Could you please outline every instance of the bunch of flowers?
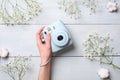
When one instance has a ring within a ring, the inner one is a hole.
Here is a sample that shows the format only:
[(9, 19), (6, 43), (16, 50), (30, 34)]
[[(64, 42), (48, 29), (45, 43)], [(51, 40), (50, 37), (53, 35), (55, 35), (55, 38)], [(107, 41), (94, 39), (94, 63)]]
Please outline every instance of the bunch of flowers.
[(95, 13), (98, 6), (98, 0), (83, 0), (83, 4), (90, 9), (90, 15), (93, 13)]
[(63, 12), (65, 12), (71, 16), (71, 18), (79, 19), (77, 18), (79, 18), (81, 14), (81, 10), (79, 8), (78, 1), (76, 0), (60, 0), (62, 1), (58, 2), (60, 10), (61, 9), (65, 11)]
[(41, 9), (40, 3), (37, 2), (37, 0), (1, 0), (0, 3), (0, 20), (6, 24), (16, 24), (27, 23), (25, 22), (29, 20), (38, 14), (39, 11), (40, 13)]
[(30, 57), (26, 57), (16, 56), (17, 57), (13, 57), (15, 58), (13, 59), (8, 63), (0, 66), (0, 71), (1, 71), (7, 74), (8, 76), (9, 74), (9, 77), (13, 80), (23, 80), (23, 79), (27, 72), (30, 68), (30, 66), (31, 62), (30, 64), (31, 58)]
[(90, 60), (93, 61), (97, 61), (102, 64), (106, 64), (111, 65), (115, 68), (116, 68), (120, 70), (120, 66), (118, 66), (115, 64), (114, 64), (113, 60), (114, 60), (112, 55), (116, 53), (113, 52), (114, 49), (111, 45), (110, 47), (110, 42), (113, 41), (110, 37), (109, 34), (105, 37), (104, 36), (100, 36), (100, 35), (96, 33), (92, 35), (89, 35), (89, 37), (83, 44), (85, 48), (84, 51), (85, 51), (85, 55), (84, 56)]
[(81, 15), (81, 11), (80, 7), (81, 5), (84, 6), (88, 6), (86, 7), (90, 8), (90, 14), (97, 12), (96, 11), (97, 6), (98, 4), (98, 0), (60, 0), (60, 2), (58, 2), (59, 8), (63, 10), (65, 12), (71, 16), (71, 18), (79, 19)]

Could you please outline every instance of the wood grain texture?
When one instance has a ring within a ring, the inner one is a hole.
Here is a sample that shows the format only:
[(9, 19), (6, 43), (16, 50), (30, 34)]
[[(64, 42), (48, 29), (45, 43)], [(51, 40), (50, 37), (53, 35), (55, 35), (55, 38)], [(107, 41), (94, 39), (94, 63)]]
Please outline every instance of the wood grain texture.
[[(1, 25), (0, 28), (0, 47), (7, 48), (10, 52), (10, 56), (14, 56), (18, 55), (27, 56), (31, 55), (35, 56), (39, 56), (39, 53), (36, 46), (36, 36), (35, 36), (37, 31), (40, 27), (42, 25), (23, 25), (13, 26), (9, 26), (9, 27)], [(96, 32), (102, 36), (107, 36), (105, 35), (110, 34), (110, 36), (113, 40), (113, 42), (111, 42), (112, 46), (115, 48), (114, 52), (119, 54), (118, 55), (120, 54), (120, 48), (119, 50), (120, 44), (119, 46), (120, 42), (120, 34), (119, 36), (120, 32), (120, 25), (66, 25), (70, 31), (72, 36), (73, 42), (73, 46), (70, 46), (70, 48), (65, 49), (62, 51), (58, 53), (63, 53), (65, 54), (60, 54), (57, 56), (82, 56), (84, 54), (83, 49), (84, 51), (83, 43), (88, 37), (88, 35), (93, 34)], [(111, 55), (115, 55), (117, 54), (113, 54)]]
[[(66, 23), (67, 24), (113, 24), (117, 25), (115, 24), (120, 24), (120, 3), (119, 5), (120, 1), (118, 0), (115, 1), (118, 3), (118, 12), (113, 13), (109, 13), (107, 10), (106, 6), (109, 1), (110, 0), (103, 0), (105, 1), (97, 0), (100, 2), (97, 5), (98, 7), (95, 14), (93, 13), (94, 14), (90, 15), (90, 9), (84, 6), (80, 7), (81, 11), (82, 11), (82, 15), (81, 15), (80, 19), (76, 20), (73, 18), (72, 20), (69, 15), (64, 12), (64, 11), (59, 9), (59, 7), (58, 2), (61, 0), (39, 0), (40, 4), (41, 2), (42, 11), (43, 12), (39, 13), (39, 15), (35, 17), (31, 20), (26, 23), (33, 24), (49, 24), (59, 19), (60, 19)], [(2, 22), (0, 22), (0, 24), (5, 24)]]
[[(118, 69), (114, 69), (110, 66), (106, 65), (100, 65), (99, 63), (93, 62), (90, 61), (82, 57), (54, 57), (52, 61), (52, 79), (50, 80), (91, 80), (89, 79), (94, 80), (101, 80), (97, 74), (97, 71), (101, 68), (103, 67), (109, 69), (109, 70), (111, 74), (111, 80), (115, 80), (120, 79), (120, 75), (119, 77), (120, 71), (116, 70)], [(28, 72), (24, 79), (25, 80), (37, 80), (38, 78), (39, 69), (40, 67), (39, 68), (40, 62), (39, 57), (34, 58), (33, 56), (32, 61), (30, 68), (31, 66), (31, 68)], [(5, 74), (0, 72), (0, 80), (10, 80), (10, 78)], [(119, 57), (114, 57), (115, 60), (114, 63), (115, 61), (117, 65), (120, 65), (119, 63), (120, 63)], [(4, 61), (5, 64), (8, 61)]]
[[(111, 55), (109, 56), (114, 55), (114, 62), (115, 64), (120, 66), (120, 39), (120, 10), (120, 0), (116, 0), (118, 4), (118, 8), (119, 8), (117, 13), (109, 13), (106, 8), (106, 4), (107, 4), (109, 0), (99, 0), (102, 6), (97, 9), (95, 14), (89, 15), (89, 9), (85, 7), (81, 7), (82, 13), (80, 19), (74, 20), (76, 19), (71, 19), (69, 15), (64, 12), (64, 11), (59, 9), (59, 7), (57, 3), (61, 0), (40, 0), (38, 1), (43, 4), (41, 4), (42, 8), (42, 12), (37, 16), (31, 20), (27, 22), (29, 24), (23, 24), (11, 26), (7, 26), (2, 22), (0, 22), (0, 48), (6, 48), (8, 49), (10, 53), (10, 57), (7, 59), (2, 60), (2, 62), (0, 62), (0, 66), (6, 64), (4, 63), (9, 62), (9, 59), (14, 59), (11, 57), (19, 55), (24, 56), (28, 56), (32, 55), (31, 69), (28, 72), (24, 79), (25, 80), (38, 80), (38, 76), (40, 65), (40, 59), (38, 50), (36, 46), (36, 39), (35, 34), (36, 36), (36, 31), (43, 25), (47, 26), (47, 25), (52, 23), (57, 20), (60, 19), (64, 22), (70, 31), (72, 36), (73, 42), (73, 46), (71, 46), (58, 53), (58, 55), (54, 56), (52, 62), (52, 79), (50, 80), (101, 80), (97, 74), (97, 71), (102, 67), (109, 69), (111, 74), (111, 80), (119, 80), (120, 78), (120, 71), (116, 69), (114, 69), (110, 66), (106, 65), (100, 65), (100, 64), (96, 62), (92, 62), (84, 58), (83, 55), (84, 54), (83, 49), (82, 43), (86, 40), (89, 34), (93, 34), (96, 32), (103, 36), (105, 36), (110, 33), (110, 37), (114, 40), (111, 44), (115, 49), (114, 52), (119, 54), (109, 54)], [(5, 74), (1, 72), (0, 73), (0, 80), (10, 80), (10, 78)]]

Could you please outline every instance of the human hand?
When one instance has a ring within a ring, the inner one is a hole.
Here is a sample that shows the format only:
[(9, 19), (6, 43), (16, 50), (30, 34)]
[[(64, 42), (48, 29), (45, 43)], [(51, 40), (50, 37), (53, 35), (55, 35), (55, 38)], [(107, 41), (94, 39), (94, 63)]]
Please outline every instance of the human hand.
[(46, 42), (44, 44), (42, 41), (43, 36), (42, 32), (44, 28), (45, 27), (42, 27), (37, 31), (36, 36), (37, 46), (39, 50), (41, 58), (41, 64), (47, 63), (46, 62), (50, 57), (51, 59), (51, 42), (50, 44), (51, 40), (50, 34), (49, 31), (46, 35)]

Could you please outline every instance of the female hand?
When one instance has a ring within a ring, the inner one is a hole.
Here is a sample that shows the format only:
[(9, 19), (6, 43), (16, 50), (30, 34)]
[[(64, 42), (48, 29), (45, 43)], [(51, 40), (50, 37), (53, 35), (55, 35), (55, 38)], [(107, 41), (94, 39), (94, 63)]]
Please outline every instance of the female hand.
[(36, 36), (37, 46), (39, 50), (41, 58), (41, 64), (45, 64), (48, 59), (51, 58), (51, 44), (50, 41), (51, 43), (50, 39), (51, 41), (50, 37), (51, 39), (50, 35), (49, 31), (46, 35), (46, 42), (44, 44), (42, 41), (43, 36), (42, 32), (44, 28), (45, 27), (42, 27), (37, 31)]

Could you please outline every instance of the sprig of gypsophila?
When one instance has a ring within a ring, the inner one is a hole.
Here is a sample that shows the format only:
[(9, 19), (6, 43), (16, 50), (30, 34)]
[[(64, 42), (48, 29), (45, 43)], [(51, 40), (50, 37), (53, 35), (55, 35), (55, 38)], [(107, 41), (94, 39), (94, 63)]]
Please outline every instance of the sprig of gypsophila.
[(90, 10), (90, 15), (93, 13), (95, 13), (98, 6), (98, 0), (83, 0), (83, 4), (89, 8)]
[(102, 64), (106, 64), (111, 65), (114, 67), (112, 68), (116, 68), (120, 70), (120, 66), (117, 66), (117, 65), (113, 63), (113, 58), (114, 60), (113, 56), (109, 56), (112, 54), (114, 54), (113, 49), (114, 49), (111, 45), (110, 47), (110, 42), (113, 41), (110, 37), (109, 34), (105, 37), (104, 36), (100, 36), (100, 35), (96, 33), (92, 35), (89, 35), (88, 39), (83, 43), (84, 47), (85, 47), (84, 52), (85, 50), (85, 55), (84, 56), (90, 60), (93, 61), (97, 61)]
[(69, 15), (70, 15), (71, 18), (75, 18), (76, 19), (80, 18), (81, 14), (81, 10), (79, 9), (78, 0), (60, 0), (58, 3), (60, 9), (61, 9)]
[(1, 0), (0, 3), (0, 20), (6, 24), (8, 25), (11, 24), (23, 24), (27, 22), (29, 20), (36, 16), (38, 13), (39, 11), (40, 13), (41, 9), (40, 3), (37, 2), (37, 0)]
[(23, 80), (23, 79), (27, 72), (30, 68), (30, 63), (31, 65), (30, 61), (31, 63), (31, 58), (29, 57), (25, 57), (17, 56), (15, 57), (14, 57), (11, 61), (6, 64), (4, 64), (4, 65), (0, 67), (1, 68), (0, 72), (1, 71), (5, 73), (13, 80)]

